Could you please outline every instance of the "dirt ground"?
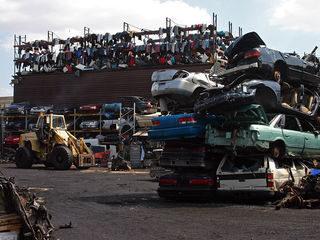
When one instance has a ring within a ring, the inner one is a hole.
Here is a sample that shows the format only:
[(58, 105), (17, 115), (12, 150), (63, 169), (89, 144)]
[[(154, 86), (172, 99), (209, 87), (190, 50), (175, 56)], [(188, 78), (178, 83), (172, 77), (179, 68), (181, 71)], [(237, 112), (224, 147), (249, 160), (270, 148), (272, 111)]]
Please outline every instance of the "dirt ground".
[[(74, 169), (63, 171), (48, 170), (41, 166), (35, 166), (31, 169), (17, 169), (14, 164), (0, 164), (0, 170), (7, 177), (15, 177), (17, 186), (26, 186), (36, 193), (38, 197), (43, 197), (46, 201), (46, 205), (52, 216), (52, 221), (56, 229), (54, 236), (62, 240), (84, 239), (113, 239), (117, 240), (166, 239), (184, 240), (221, 239), (319, 239), (320, 230), (319, 225), (319, 219), (320, 209), (282, 209), (276, 212), (272, 207), (261, 204), (248, 204), (213, 202), (181, 202), (167, 201), (159, 198), (156, 192), (157, 182), (151, 180), (146, 169), (127, 172), (111, 172), (102, 168), (93, 168), (81, 171)], [(59, 226), (67, 224), (72, 221), (72, 228), (64, 229), (59, 229)]]

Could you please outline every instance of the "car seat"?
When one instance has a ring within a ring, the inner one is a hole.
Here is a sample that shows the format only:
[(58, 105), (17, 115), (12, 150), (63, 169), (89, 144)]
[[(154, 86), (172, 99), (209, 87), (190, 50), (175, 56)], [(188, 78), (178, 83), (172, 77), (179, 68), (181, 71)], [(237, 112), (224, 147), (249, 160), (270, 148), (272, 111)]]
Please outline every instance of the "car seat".
[(281, 87), (281, 105), (288, 108), (296, 108), (298, 103), (298, 94), (296, 90), (291, 85), (284, 81)]
[(313, 96), (311, 92), (307, 90), (306, 90), (303, 98), (301, 107), (301, 111), (308, 114), (311, 114), (311, 112), (313, 108), (314, 97)]

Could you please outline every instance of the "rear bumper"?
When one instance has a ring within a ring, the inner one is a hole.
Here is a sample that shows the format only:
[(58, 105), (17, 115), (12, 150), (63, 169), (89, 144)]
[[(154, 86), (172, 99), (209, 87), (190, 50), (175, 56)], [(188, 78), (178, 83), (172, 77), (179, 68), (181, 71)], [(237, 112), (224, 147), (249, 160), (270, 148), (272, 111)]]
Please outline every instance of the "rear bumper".
[(231, 76), (236, 74), (245, 72), (249, 70), (256, 69), (260, 68), (259, 67), (259, 63), (258, 62), (254, 62), (254, 63), (249, 64), (236, 67), (229, 69), (226, 70), (222, 72), (217, 75), (219, 77), (226, 77)]
[(189, 187), (185, 187), (159, 186), (157, 190), (158, 193), (160, 197), (167, 198), (174, 198), (178, 199), (183, 198), (195, 198), (199, 199), (208, 198), (214, 197), (216, 192), (216, 187), (212, 186), (205, 186)]
[(155, 97), (165, 95), (176, 95), (191, 96), (196, 86), (194, 83), (190, 83), (189, 81), (181, 80), (169, 80), (171, 81), (154, 82), (152, 85), (151, 92), (153, 97)]
[(238, 199), (239, 198), (243, 199), (260, 200), (273, 199), (279, 197), (280, 195), (277, 191), (267, 190), (230, 190), (218, 189), (216, 192), (216, 194), (217, 198), (222, 199), (230, 198), (234, 198)]

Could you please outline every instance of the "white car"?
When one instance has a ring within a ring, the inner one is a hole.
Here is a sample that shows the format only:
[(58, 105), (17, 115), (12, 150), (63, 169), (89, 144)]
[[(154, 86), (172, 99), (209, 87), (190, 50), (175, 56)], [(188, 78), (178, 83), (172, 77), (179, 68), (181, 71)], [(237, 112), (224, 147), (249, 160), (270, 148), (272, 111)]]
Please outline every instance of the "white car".
[(118, 119), (106, 120), (102, 120), (102, 129), (107, 130), (117, 130), (124, 134), (125, 133), (130, 133), (130, 131), (134, 126), (134, 125), (133, 121), (128, 121), (122, 118), (120, 119), (122, 120)]
[(152, 85), (151, 92), (153, 97), (159, 100), (161, 112), (175, 111), (176, 109), (180, 109), (186, 107), (193, 108), (194, 103), (198, 98), (201, 92), (205, 89), (215, 87), (217, 86), (217, 83), (209, 79), (209, 73), (195, 72), (188, 72), (184, 70), (179, 70), (167, 69), (165, 70), (160, 70), (153, 72), (151, 79), (153, 83)]
[(230, 154), (226, 154), (221, 161), (217, 169), (217, 177), (220, 182), (220, 186), (218, 189), (218, 194), (230, 194), (245, 197), (253, 197), (257, 198), (274, 197), (278, 194), (279, 187), (287, 181), (292, 180), (297, 187), (302, 177), (308, 174), (310, 170), (303, 162), (298, 159), (287, 159), (275, 160), (268, 156), (258, 155), (260, 156), (235, 156)]

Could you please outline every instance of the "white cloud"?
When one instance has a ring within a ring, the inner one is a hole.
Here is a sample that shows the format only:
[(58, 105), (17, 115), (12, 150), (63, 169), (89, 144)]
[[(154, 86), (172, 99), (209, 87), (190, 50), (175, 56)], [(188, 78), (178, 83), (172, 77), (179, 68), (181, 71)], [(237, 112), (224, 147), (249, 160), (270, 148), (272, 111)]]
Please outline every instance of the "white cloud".
[(12, 88), (8, 89), (9, 88), (0, 88), (0, 97), (9, 96), (13, 96), (13, 92)]
[(33, 40), (33, 36), (43, 36), (37, 39), (46, 39), (48, 30), (52, 31), (61, 37), (65, 38), (76, 35), (83, 35), (83, 27), (89, 27), (94, 33), (103, 33), (107, 32), (114, 33), (122, 31), (123, 22), (127, 22), (134, 25), (142, 28), (155, 30), (165, 26), (165, 18), (168, 17), (178, 23), (188, 25), (200, 23), (207, 23), (211, 22), (211, 16), (205, 8), (193, 7), (180, 0), (176, 0), (161, 2), (158, 0), (119, 0), (115, 1), (95, 0), (80, 0), (76, 1), (66, 0), (45, 1), (41, 0), (0, 0), (1, 7), (0, 10), (0, 33), (14, 33), (23, 35), (27, 33), (27, 40)]
[(316, 0), (303, 0), (305, 1), (297, 0), (280, 0), (276, 5), (275, 3), (273, 8), (269, 10), (269, 24), (273, 26), (278, 26), (282, 29), (285, 30), (302, 31), (307, 32), (320, 33), (320, 29), (317, 27), (320, 23), (319, 13), (320, 5), (320, 1)]

